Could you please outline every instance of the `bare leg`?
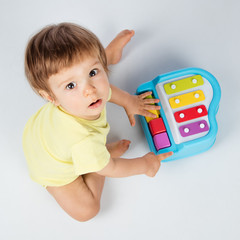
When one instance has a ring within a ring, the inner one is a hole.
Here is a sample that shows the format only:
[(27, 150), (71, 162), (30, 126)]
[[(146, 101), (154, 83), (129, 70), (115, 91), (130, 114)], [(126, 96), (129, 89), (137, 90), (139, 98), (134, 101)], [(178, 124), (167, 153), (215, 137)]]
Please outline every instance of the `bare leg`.
[(87, 221), (96, 216), (100, 209), (100, 199), (104, 182), (104, 178), (97, 174), (89, 174), (89, 177), (87, 177), (88, 174), (77, 177), (77, 179), (70, 183), (66, 185), (57, 187), (47, 187), (47, 191), (52, 195), (64, 211), (68, 214), (73, 218), (79, 221)]
[(82, 176), (84, 181), (89, 190), (92, 194), (95, 199), (100, 202), (102, 193), (105, 180), (105, 177), (100, 175), (96, 173), (91, 173), (83, 175)]
[(123, 49), (125, 46), (131, 39), (134, 35), (136, 33), (132, 30), (123, 30), (114, 38), (106, 48), (105, 50), (107, 58), (108, 65), (110, 65), (115, 64), (119, 62), (122, 56), (122, 53)]

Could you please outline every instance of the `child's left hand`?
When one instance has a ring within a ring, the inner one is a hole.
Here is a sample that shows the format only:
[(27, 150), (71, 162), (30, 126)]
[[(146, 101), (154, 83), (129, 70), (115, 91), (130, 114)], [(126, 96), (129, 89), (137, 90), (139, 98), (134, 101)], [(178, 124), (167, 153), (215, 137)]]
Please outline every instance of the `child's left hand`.
[(158, 103), (161, 100), (157, 99), (144, 99), (148, 96), (152, 94), (152, 92), (145, 92), (145, 93), (138, 95), (129, 95), (129, 98), (126, 105), (124, 107), (125, 110), (129, 119), (131, 126), (134, 126), (135, 124), (135, 119), (134, 115), (137, 114), (144, 116), (155, 118), (156, 118), (156, 115), (148, 111), (151, 110), (160, 110), (160, 106), (156, 105), (154, 105), (154, 103)]

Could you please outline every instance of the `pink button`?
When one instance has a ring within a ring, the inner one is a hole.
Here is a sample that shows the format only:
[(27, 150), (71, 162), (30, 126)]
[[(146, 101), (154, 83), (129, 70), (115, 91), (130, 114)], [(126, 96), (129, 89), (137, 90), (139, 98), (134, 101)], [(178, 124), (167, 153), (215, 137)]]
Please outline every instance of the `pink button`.
[(168, 136), (166, 132), (164, 132), (159, 134), (158, 134), (153, 137), (154, 144), (157, 150), (157, 151), (161, 149), (166, 148), (171, 146), (171, 144), (169, 140)]

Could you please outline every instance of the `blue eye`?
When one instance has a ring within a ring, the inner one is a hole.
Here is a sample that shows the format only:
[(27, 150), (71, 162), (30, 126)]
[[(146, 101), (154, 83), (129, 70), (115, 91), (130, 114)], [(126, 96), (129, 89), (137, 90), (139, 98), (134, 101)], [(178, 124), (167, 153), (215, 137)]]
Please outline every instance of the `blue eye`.
[(66, 89), (70, 89), (68, 90), (73, 89), (76, 87), (76, 83), (74, 82), (69, 83), (66, 87)]
[(96, 69), (94, 69), (90, 71), (89, 75), (90, 77), (94, 77), (96, 74), (97, 76), (98, 70)]

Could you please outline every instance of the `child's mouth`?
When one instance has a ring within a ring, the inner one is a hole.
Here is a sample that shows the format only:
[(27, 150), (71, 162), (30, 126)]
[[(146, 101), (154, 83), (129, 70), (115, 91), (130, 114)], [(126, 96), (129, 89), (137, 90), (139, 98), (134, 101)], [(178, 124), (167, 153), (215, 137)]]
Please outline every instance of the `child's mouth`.
[(102, 103), (102, 99), (98, 99), (98, 100), (90, 104), (89, 107), (90, 109), (94, 109), (99, 107)]

